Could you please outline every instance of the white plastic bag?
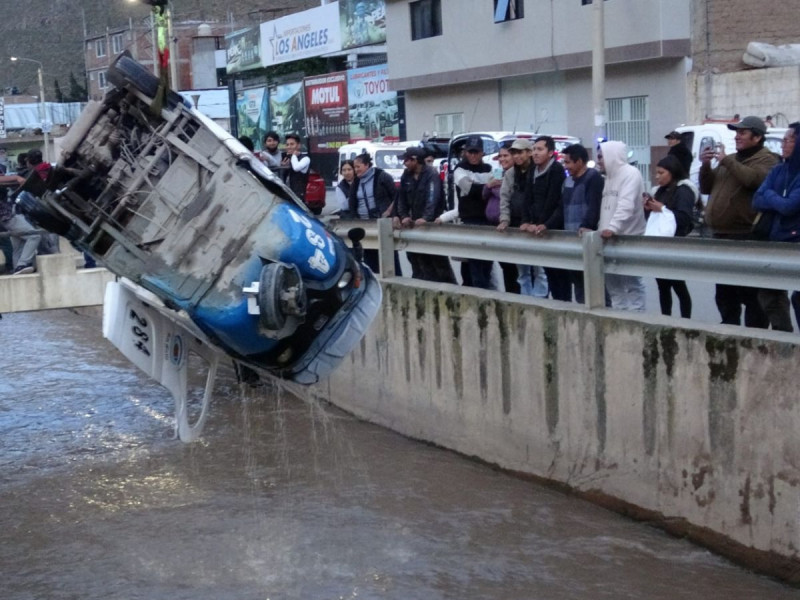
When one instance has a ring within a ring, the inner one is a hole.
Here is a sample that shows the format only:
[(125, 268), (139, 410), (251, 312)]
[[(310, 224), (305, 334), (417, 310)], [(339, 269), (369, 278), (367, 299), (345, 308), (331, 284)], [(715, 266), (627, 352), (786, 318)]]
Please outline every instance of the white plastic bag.
[(677, 225), (674, 213), (664, 206), (660, 212), (651, 212), (646, 224), (645, 236), (650, 236), (673, 237), (676, 231)]

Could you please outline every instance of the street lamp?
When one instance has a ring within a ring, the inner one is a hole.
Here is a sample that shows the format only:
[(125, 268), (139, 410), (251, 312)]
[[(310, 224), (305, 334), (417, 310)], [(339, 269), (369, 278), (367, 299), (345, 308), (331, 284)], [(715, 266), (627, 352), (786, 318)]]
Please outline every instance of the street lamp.
[(44, 148), (44, 160), (49, 163), (49, 125), (46, 121), (46, 112), (45, 93), (43, 81), (43, 64), (39, 60), (13, 56), (9, 58), (13, 62), (21, 61), (30, 62), (37, 64), (40, 107), (40, 112), (41, 126), (43, 134)]

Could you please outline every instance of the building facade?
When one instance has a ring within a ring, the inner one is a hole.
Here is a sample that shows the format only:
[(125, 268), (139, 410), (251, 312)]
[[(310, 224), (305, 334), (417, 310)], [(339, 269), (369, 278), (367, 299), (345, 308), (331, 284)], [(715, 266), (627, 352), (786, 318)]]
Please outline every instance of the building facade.
[[(481, 0), (388, 0), (387, 5), (387, 40), (390, 86), (404, 91), (408, 137), (418, 137), (428, 130), (443, 134), (474, 130), (517, 130), (576, 135), (589, 146), (595, 131), (592, 101), (592, 77), (593, 9), (585, 0), (496, 0), (492, 3)], [(691, 3), (684, 0), (613, 0), (605, 3), (606, 116), (608, 136), (627, 141), (644, 171), (652, 161), (651, 146), (664, 146), (663, 135), (685, 120), (687, 109), (687, 73), (691, 67)]]
[[(170, 58), (176, 61), (178, 81), (172, 84), (174, 89), (183, 90), (225, 86), (225, 47), (224, 36), (229, 26), (212, 23), (175, 23), (174, 28), (177, 56)], [(138, 61), (150, 67), (154, 73), (158, 74), (151, 23), (147, 20), (138, 26), (129, 23), (127, 27), (107, 30), (105, 33), (89, 37), (85, 41), (85, 58), (89, 99), (100, 100), (110, 85), (107, 80), (107, 69), (121, 53), (127, 50)]]

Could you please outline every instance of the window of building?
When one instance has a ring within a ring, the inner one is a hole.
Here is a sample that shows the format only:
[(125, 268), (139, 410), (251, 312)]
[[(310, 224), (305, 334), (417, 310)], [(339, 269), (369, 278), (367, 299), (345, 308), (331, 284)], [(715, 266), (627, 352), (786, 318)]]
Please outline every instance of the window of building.
[(494, 0), (494, 22), (499, 23), (523, 18), (524, 16), (523, 0)]
[(581, 5), (590, 5), (592, 4), (592, 0), (581, 0)]
[(453, 133), (464, 132), (464, 113), (448, 113), (446, 114), (436, 114), (434, 117), (434, 130), (440, 133), (440, 135), (447, 136)]
[(113, 54), (120, 54), (124, 49), (124, 42), (122, 33), (118, 33), (111, 36), (111, 46)]
[(96, 57), (102, 57), (106, 56), (107, 51), (106, 46), (106, 42), (105, 38), (95, 40), (95, 47)]
[(442, 35), (441, 0), (417, 0), (410, 3), (411, 27), (412, 40), (416, 40), (438, 36)]
[(631, 153), (631, 160), (635, 162), (646, 183), (650, 180), (650, 140), (649, 105), (647, 96), (639, 96), (635, 97), (607, 99), (607, 139), (624, 141)]
[(107, 86), (107, 76), (106, 71), (99, 71), (98, 74), (98, 87), (101, 89), (105, 89)]

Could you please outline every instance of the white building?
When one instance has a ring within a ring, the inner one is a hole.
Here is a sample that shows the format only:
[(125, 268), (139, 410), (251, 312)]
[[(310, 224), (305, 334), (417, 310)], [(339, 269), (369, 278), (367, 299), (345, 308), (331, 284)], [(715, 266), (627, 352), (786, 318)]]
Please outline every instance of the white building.
[[(390, 86), (405, 93), (406, 129), (409, 139), (431, 130), (441, 134), (473, 130), (525, 130), (576, 135), (589, 147), (594, 134), (591, 77), (593, 8), (584, 0), (387, 0), (387, 43)], [(665, 144), (663, 136), (687, 119), (687, 73), (690, 69), (691, 39), (690, 4), (689, 0), (610, 0), (605, 3), (606, 85), (608, 136), (628, 142), (643, 168), (652, 162), (651, 153), (659, 157)]]

